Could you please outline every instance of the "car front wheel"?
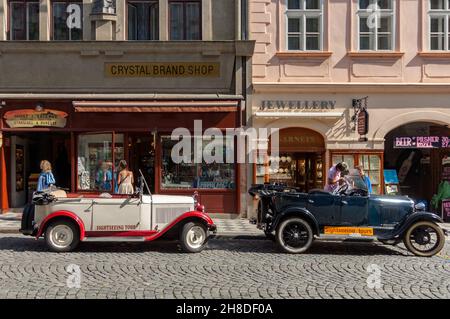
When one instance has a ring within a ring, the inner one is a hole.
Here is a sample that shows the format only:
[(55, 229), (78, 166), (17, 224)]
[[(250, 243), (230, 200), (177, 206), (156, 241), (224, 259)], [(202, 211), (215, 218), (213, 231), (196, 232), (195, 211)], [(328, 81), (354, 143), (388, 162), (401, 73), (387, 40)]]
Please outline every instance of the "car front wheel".
[(45, 238), (47, 245), (49, 249), (55, 252), (66, 252), (71, 251), (76, 248), (79, 243), (79, 231), (77, 226), (72, 222), (64, 220), (51, 222), (46, 229), (45, 234)]
[(405, 235), (403, 240), (405, 245), (408, 250), (417, 256), (426, 257), (430, 257), (440, 252), (444, 246), (445, 242), (445, 235), (442, 229), (436, 224), (432, 222), (425, 221), (421, 221), (414, 224), (408, 229)]
[(276, 240), (280, 248), (284, 251), (290, 253), (302, 253), (306, 251), (312, 244), (314, 235), (311, 227), (308, 222), (300, 218), (288, 218), (281, 223), (278, 228), (276, 234)]
[(183, 226), (180, 237), (180, 244), (183, 251), (190, 253), (195, 253), (199, 252), (203, 250), (206, 244), (207, 240), (207, 231), (205, 227), (202, 223), (196, 222), (188, 222)]

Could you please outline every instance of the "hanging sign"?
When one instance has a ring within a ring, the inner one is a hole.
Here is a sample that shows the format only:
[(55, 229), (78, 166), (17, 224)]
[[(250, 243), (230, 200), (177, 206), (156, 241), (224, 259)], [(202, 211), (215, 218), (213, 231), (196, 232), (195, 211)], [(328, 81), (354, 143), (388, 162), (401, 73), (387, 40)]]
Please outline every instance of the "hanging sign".
[(359, 111), (357, 118), (357, 131), (360, 136), (363, 136), (367, 134), (368, 133), (369, 123), (369, 115), (366, 109), (361, 109), (363, 110)]
[(18, 110), (9, 111), (4, 114), (4, 118), (7, 124), (11, 128), (22, 128), (45, 127), (53, 127), (62, 128), (66, 126), (68, 114), (64, 112), (55, 110), (45, 109), (41, 111), (37, 111), (33, 109), (22, 109)]

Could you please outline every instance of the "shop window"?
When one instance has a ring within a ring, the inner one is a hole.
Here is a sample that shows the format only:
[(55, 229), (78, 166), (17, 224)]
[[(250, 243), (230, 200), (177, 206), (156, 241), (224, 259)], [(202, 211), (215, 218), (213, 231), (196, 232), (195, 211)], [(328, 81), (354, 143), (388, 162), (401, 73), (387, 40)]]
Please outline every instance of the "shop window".
[(12, 1), (9, 3), (10, 15), (10, 31), (9, 36), (10, 40), (39, 40), (39, 1)]
[(359, 50), (368, 50), (372, 51), (387, 50), (394, 50), (395, 20), (395, 0), (359, 0), (359, 4), (357, 13), (359, 32)]
[(170, 33), (170, 40), (201, 40), (201, 1), (191, 1), (180, 0), (176, 1), (170, 1), (169, 4)]
[(117, 175), (116, 169), (120, 160), (124, 159), (124, 138), (123, 134), (115, 134), (114, 137), (115, 142), (113, 155), (113, 133), (99, 133), (97, 134), (81, 134), (78, 138), (78, 152), (77, 175), (77, 189), (83, 191), (113, 192), (115, 187)]
[(356, 166), (362, 166), (364, 170), (366, 175), (369, 176), (372, 186), (373, 194), (382, 194), (382, 188), (381, 175), (382, 177), (381, 162), (382, 158), (381, 154), (374, 154), (354, 153), (350, 154), (340, 153), (332, 153), (332, 165), (335, 165), (340, 162), (345, 162), (348, 166), (350, 170)]
[(82, 40), (82, 29), (83, 25), (82, 21), (83, 13), (82, 6), (82, 2), (66, 1), (54, 1), (52, 4), (52, 13), (53, 35), (53, 40)]
[(158, 2), (154, 1), (130, 1), (127, 3), (128, 17), (128, 40), (159, 40), (159, 9)]
[(450, 48), (450, 1), (446, 0), (429, 0), (429, 44), (430, 50), (448, 51)]
[[(161, 189), (191, 189), (195, 188), (202, 189), (235, 189), (235, 163), (225, 163), (225, 157), (227, 153), (226, 146), (222, 147), (220, 156), (224, 158), (223, 163), (218, 163), (214, 162), (209, 164), (205, 162), (201, 163), (193, 163), (192, 158), (190, 163), (180, 162), (182, 163), (175, 163), (172, 158), (172, 149), (179, 141), (172, 141), (169, 136), (162, 137), (162, 166)], [(203, 151), (211, 141), (206, 138), (203, 141)], [(194, 148), (194, 143), (192, 138), (192, 151)], [(223, 145), (230, 145), (224, 140)]]
[(322, 50), (323, 26), (323, 1), (319, 0), (288, 0), (286, 15), (287, 17), (287, 50), (308, 51), (313, 51)]

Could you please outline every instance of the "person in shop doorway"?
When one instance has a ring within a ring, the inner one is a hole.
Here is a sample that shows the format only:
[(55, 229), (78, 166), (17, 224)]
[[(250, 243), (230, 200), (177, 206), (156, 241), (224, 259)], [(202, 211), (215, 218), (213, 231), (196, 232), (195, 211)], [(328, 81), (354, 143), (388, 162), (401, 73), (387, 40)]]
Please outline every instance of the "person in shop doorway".
[(368, 192), (368, 194), (372, 194), (373, 190), (372, 189), (372, 185), (369, 176), (366, 175), (362, 166), (356, 166), (355, 168), (358, 172), (360, 176), (364, 182), (367, 188)]
[(340, 185), (344, 182), (345, 182), (342, 176), (343, 173), (347, 171), (348, 165), (344, 162), (340, 162), (330, 168), (327, 177), (327, 183), (325, 187), (325, 191), (331, 192), (331, 193), (335, 191), (338, 187)]
[(133, 172), (131, 172), (128, 168), (127, 163), (125, 160), (121, 160), (119, 163), (118, 185), (118, 194), (129, 194), (129, 195), (134, 193), (134, 189), (133, 185), (134, 181)]
[(37, 191), (43, 191), (48, 189), (52, 186), (54, 186), (56, 182), (54, 176), (52, 172), (52, 167), (49, 161), (45, 160), (42, 160), (40, 164), (41, 173), (40, 174), (39, 179), (38, 177)]
[(112, 166), (107, 162), (102, 162), (100, 168), (97, 173), (96, 180), (98, 187), (101, 191), (111, 191), (112, 189), (112, 174), (110, 166)]

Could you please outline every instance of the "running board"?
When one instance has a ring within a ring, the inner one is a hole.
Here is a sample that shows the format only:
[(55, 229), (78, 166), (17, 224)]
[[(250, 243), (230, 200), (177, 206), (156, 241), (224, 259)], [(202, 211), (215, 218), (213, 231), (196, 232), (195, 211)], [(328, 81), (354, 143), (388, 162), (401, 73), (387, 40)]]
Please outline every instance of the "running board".
[(83, 242), (143, 242), (145, 241), (145, 237), (85, 237), (83, 240)]
[(355, 235), (351, 236), (347, 235), (328, 235), (322, 234), (316, 238), (319, 240), (339, 241), (372, 241), (377, 240), (377, 237), (373, 236), (359, 236)]

